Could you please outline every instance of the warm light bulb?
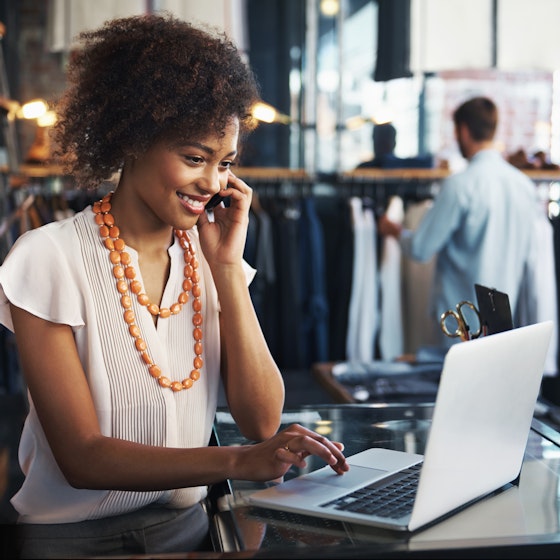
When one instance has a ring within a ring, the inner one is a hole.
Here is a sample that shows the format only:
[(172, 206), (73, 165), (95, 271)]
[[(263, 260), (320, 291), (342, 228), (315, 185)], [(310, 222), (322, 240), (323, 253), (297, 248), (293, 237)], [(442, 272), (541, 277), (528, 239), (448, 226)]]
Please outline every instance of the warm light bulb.
[(345, 125), (346, 123), (346, 128), (349, 130), (356, 130), (360, 128), (364, 125), (366, 121), (364, 117), (357, 115), (359, 116), (354, 116), (347, 119)]
[(37, 118), (37, 125), (40, 127), (47, 127), (52, 126), (56, 123), (57, 117), (55, 111), (50, 110), (45, 113)]
[(41, 117), (47, 113), (48, 108), (46, 102), (42, 100), (34, 100), (24, 104), (21, 108), (21, 112), (24, 119), (32, 119)]
[(289, 116), (279, 112), (273, 106), (261, 101), (254, 104), (251, 111), (253, 118), (264, 123), (275, 123), (288, 124), (292, 121)]
[(340, 7), (339, 0), (321, 0), (320, 4), (320, 8), (321, 12), (324, 16), (331, 17), (336, 15), (339, 11)]
[(270, 123), (274, 122), (277, 113), (275, 109), (269, 105), (261, 102), (257, 102), (253, 107), (252, 112), (253, 117), (260, 121)]

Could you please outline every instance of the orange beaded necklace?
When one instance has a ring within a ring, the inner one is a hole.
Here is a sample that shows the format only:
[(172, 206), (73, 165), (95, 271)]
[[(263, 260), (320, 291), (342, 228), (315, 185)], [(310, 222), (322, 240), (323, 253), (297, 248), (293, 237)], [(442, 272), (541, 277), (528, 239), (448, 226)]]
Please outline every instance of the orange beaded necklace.
[[(199, 285), (198, 262), (186, 231), (174, 230), (184, 252), (184, 270), (183, 291), (179, 294), (177, 302), (167, 308), (161, 308), (156, 304), (151, 302), (136, 277), (136, 272), (130, 264), (131, 258), (123, 239), (119, 237), (120, 232), (111, 213), (112, 192), (93, 204), (94, 218), (104, 245), (109, 250), (109, 258), (113, 266), (113, 274), (116, 279), (116, 286), (124, 312), (123, 317), (135, 345), (148, 369), (150, 375), (156, 379), (161, 387), (171, 389), (176, 392), (190, 388), (200, 376), (200, 370), (203, 366), (202, 324), (202, 314), (201, 289)], [(189, 290), (192, 294), (193, 322), (194, 328), (193, 332), (195, 356), (193, 363), (193, 369), (188, 377), (181, 382), (171, 380), (162, 374), (161, 368), (154, 363), (147, 350), (147, 344), (143, 339), (132, 308), (132, 301), (129, 291), (136, 295), (137, 301), (148, 309), (152, 315), (164, 319), (179, 313), (183, 305), (189, 301)]]

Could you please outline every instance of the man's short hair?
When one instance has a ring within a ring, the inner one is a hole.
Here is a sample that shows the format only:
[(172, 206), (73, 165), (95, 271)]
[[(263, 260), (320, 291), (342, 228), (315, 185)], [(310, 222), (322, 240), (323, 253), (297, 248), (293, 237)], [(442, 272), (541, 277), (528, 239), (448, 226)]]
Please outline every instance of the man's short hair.
[(456, 109), (453, 115), (453, 119), (456, 127), (460, 124), (465, 124), (474, 140), (479, 141), (492, 140), (495, 134), (498, 122), (498, 111), (494, 102), (490, 99), (486, 97), (480, 96), (471, 99), (465, 102)]
[(393, 153), (396, 145), (396, 128), (390, 123), (376, 124), (373, 129), (373, 143), (375, 156), (377, 157)]

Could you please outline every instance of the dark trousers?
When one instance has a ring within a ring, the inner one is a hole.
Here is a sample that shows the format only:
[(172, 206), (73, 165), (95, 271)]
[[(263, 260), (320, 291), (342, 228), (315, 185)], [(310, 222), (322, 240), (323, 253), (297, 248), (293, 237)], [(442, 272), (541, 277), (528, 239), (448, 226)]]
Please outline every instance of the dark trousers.
[(135, 512), (101, 519), (74, 523), (54, 524), (19, 524), (14, 528), (17, 532), (17, 553), (20, 558), (70, 558), (140, 554), (180, 553), (201, 550), (210, 550), (208, 535), (209, 519), (200, 503), (186, 509), (168, 509), (160, 507), (147, 507)]

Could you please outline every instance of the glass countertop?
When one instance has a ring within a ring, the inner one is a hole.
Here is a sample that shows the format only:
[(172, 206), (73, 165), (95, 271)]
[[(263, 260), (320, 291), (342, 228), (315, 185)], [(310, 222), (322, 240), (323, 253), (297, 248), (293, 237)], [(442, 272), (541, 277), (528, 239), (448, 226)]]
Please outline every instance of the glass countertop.
[[(467, 551), (487, 556), (507, 554), (511, 558), (520, 553), (522, 557), (558, 557), (560, 550), (559, 486), (560, 466), (560, 434), (538, 420), (533, 420), (518, 486), (511, 485), (444, 520), (421, 531), (404, 534), (358, 525), (271, 510), (250, 505), (246, 499), (249, 494), (274, 483), (256, 483), (241, 481), (229, 481), (218, 490), (213, 488), (216, 506), (213, 527), (215, 546), (224, 552), (246, 552), (248, 557), (275, 557), (294, 554), (300, 557), (381, 557), (390, 554), (422, 555), (430, 551), (431, 557), (444, 557), (452, 552)], [(383, 447), (423, 454), (431, 421), (433, 403), (422, 404), (357, 404), (308, 406), (295, 410), (286, 410), (283, 416), (283, 427), (296, 422), (345, 445), (345, 455), (352, 455), (370, 447)], [(221, 408), (217, 413), (215, 431), (219, 445), (239, 445), (249, 443), (240, 434), (229, 412)], [(309, 456), (306, 469), (291, 468), (284, 478), (285, 480), (325, 466), (319, 458)]]

